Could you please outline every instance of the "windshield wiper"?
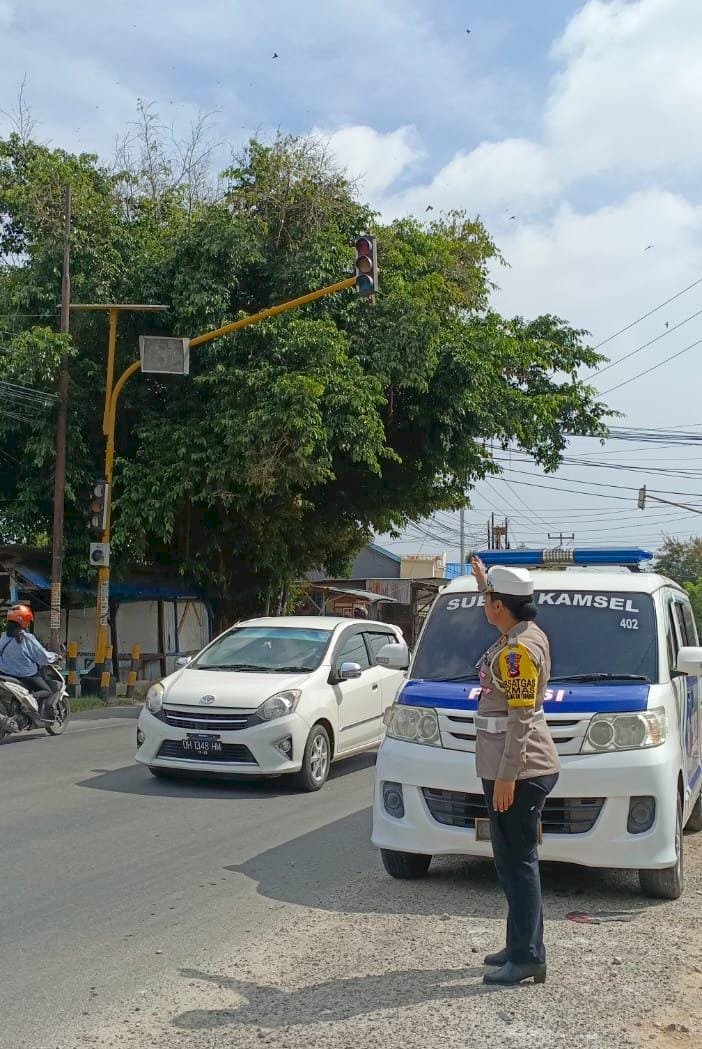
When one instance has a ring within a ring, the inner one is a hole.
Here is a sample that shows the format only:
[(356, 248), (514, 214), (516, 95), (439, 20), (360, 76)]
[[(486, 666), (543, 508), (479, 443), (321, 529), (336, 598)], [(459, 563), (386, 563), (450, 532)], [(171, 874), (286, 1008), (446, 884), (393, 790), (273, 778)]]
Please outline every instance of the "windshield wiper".
[(218, 665), (207, 665), (195, 667), (198, 669), (205, 670), (224, 670), (268, 672), (272, 668), (249, 664), (220, 664)]
[(623, 680), (650, 683), (650, 679), (645, 676), (633, 674), (628, 674), (608, 673), (603, 672), (599, 673), (588, 673), (569, 675), (555, 676), (550, 679), (551, 682), (587, 682)]
[(299, 666), (285, 666), (281, 667), (271, 668), (271, 672), (280, 673), (309, 673), (316, 669), (315, 667)]
[(424, 680), (439, 682), (457, 682), (478, 681), (479, 679), (475, 673), (467, 673), (438, 678), (428, 678)]

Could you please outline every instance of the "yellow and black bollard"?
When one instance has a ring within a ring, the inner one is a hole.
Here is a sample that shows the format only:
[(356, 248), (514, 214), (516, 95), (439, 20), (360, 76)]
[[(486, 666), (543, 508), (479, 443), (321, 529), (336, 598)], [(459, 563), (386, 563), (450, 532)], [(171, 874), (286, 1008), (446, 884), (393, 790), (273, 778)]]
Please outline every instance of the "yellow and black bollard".
[(136, 643), (132, 648), (130, 669), (128, 675), (126, 695), (128, 699), (133, 699), (140, 664), (141, 646)]
[(70, 698), (77, 698), (78, 681), (77, 664), (78, 646), (77, 642), (70, 642), (68, 646), (67, 655), (67, 689)]
[(110, 669), (112, 656), (112, 646), (107, 646), (104, 662), (101, 667), (100, 684), (99, 693), (102, 700), (106, 702), (109, 698), (111, 677)]

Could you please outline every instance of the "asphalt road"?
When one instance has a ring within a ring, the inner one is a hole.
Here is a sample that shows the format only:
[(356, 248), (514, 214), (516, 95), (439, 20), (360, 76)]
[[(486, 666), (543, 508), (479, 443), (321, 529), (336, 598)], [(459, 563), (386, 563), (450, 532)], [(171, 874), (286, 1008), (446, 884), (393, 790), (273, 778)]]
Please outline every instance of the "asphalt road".
[[(378, 862), (369, 843), (372, 754), (336, 766), (325, 789), (314, 796), (296, 792), (281, 781), (236, 784), (159, 782), (134, 762), (135, 710), (120, 709), (75, 719), (64, 736), (55, 739), (41, 733), (14, 738), (0, 747), (0, 944), (0, 1048), (7, 1049), (50, 1049), (70, 1043), (71, 1032), (117, 1008), (137, 1008), (142, 987), (158, 981), (159, 968), (192, 965), (193, 953), (245, 949), (253, 934), (259, 937), (287, 901), (313, 906), (317, 897)], [(324, 847), (310, 851), (310, 837), (324, 826)], [(256, 890), (260, 880), (266, 881), (265, 895)]]
[[(501, 1048), (608, 1049), (615, 1045), (671, 1049), (702, 1034), (702, 835), (686, 836), (688, 891), (674, 904), (643, 899), (633, 873), (546, 866), (544, 873), (550, 976), (546, 988), (484, 993), (481, 954), (502, 942), (504, 904), (489, 860), (437, 859), (427, 880), (397, 883), (385, 875), (369, 842), (373, 754), (336, 766), (326, 787), (316, 795), (297, 793), (283, 781), (230, 784), (158, 782), (133, 762), (136, 711), (120, 709), (76, 718), (63, 738), (38, 733), (0, 746), (0, 1049), (247, 1049), (273, 1043), (279, 1049), (383, 1046), (387, 1049)], [(573, 910), (628, 912), (626, 923), (584, 927), (566, 919)]]

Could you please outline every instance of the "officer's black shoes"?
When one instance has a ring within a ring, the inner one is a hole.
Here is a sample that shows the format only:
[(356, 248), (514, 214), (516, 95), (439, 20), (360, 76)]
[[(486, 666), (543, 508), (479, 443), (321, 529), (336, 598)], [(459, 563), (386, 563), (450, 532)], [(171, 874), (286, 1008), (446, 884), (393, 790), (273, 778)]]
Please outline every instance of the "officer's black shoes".
[(515, 986), (525, 981), (533, 978), (534, 984), (543, 984), (546, 980), (546, 964), (517, 964), (509, 962), (500, 968), (485, 974), (482, 981), (486, 984), (501, 986)]
[(510, 957), (508, 949), (506, 947), (498, 952), (487, 955), (484, 959), (484, 965), (494, 967), (501, 967), (506, 965), (509, 961)]

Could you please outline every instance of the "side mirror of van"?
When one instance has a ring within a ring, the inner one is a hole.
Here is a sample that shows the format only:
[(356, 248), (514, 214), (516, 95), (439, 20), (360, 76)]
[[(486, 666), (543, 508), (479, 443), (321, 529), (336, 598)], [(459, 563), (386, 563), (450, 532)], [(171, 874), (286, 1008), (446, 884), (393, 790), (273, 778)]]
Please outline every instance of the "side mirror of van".
[(702, 675), (702, 647), (688, 646), (680, 648), (677, 656), (675, 669), (678, 673), (694, 675)]
[(405, 642), (391, 644), (387, 644), (382, 647), (376, 655), (376, 661), (378, 665), (388, 669), (397, 670), (404, 670), (408, 669), (410, 660), (408, 647)]
[(175, 662), (175, 669), (182, 669), (189, 665), (192, 660), (192, 656), (182, 656), (177, 658)]

